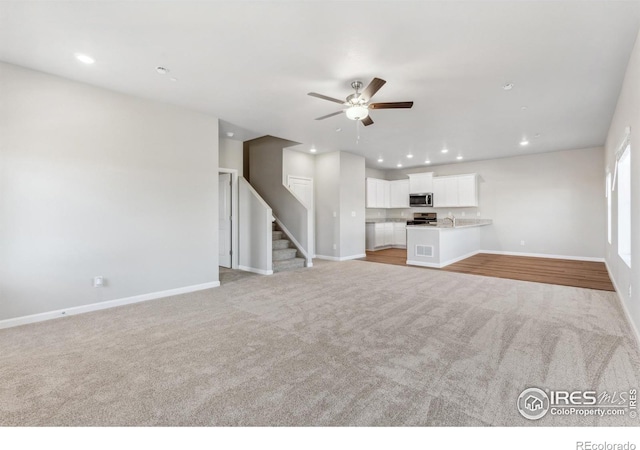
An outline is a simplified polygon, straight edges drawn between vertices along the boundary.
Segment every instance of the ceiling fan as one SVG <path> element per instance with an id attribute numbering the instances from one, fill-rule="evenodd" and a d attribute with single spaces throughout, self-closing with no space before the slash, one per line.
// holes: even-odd
<path id="1" fill-rule="evenodd" d="M 394 109 L 411 108 L 414 102 L 398 102 L 376 103 L 370 103 L 371 99 L 386 82 L 386 81 L 375 77 L 361 93 L 363 85 L 361 81 L 353 81 L 350 86 L 356 91 L 345 98 L 345 101 L 312 92 L 307 95 L 345 105 L 345 109 L 314 119 L 317 120 L 323 120 L 330 117 L 335 116 L 344 112 L 347 117 L 352 120 L 360 120 L 366 127 L 374 123 L 369 114 L 369 110 L 378 109 Z"/>

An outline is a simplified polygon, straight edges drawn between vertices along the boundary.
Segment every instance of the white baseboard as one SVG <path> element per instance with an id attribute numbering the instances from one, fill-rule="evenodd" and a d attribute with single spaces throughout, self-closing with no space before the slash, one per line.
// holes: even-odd
<path id="1" fill-rule="evenodd" d="M 262 275 L 270 275 L 274 274 L 272 270 L 267 270 L 254 268 L 242 265 L 239 265 L 238 268 L 240 270 L 246 271 Z"/>
<path id="2" fill-rule="evenodd" d="M 337 262 L 364 258 L 366 257 L 366 254 L 360 254 L 358 255 L 354 255 L 343 257 L 339 257 L 320 255 L 316 255 L 317 259 L 333 261 L 337 261 Z"/>
<path id="3" fill-rule="evenodd" d="M 440 268 L 443 266 L 437 263 L 431 263 L 427 262 L 410 260 L 406 260 L 407 265 L 424 267 L 433 268 Z"/>
<path id="4" fill-rule="evenodd" d="M 546 254 L 536 253 L 516 252 L 504 251 L 484 250 L 480 250 L 475 253 L 482 253 L 502 255 L 533 257 L 556 259 L 561 259 L 582 261 L 597 262 L 605 262 L 605 258 L 576 256 L 560 255 Z"/>
<path id="5" fill-rule="evenodd" d="M 480 253 L 479 251 L 474 251 L 467 254 L 446 261 L 440 265 L 441 268 L 452 264 L 457 262 L 468 258 Z"/>
<path id="6" fill-rule="evenodd" d="M 640 333 L 627 307 L 626 303 L 621 294 L 621 291 L 618 286 L 615 278 L 612 273 L 606 260 L 605 259 L 605 264 L 609 277 L 613 284 L 619 301 L 627 321 L 630 325 L 637 343 L 638 347 L 640 347 Z"/>
<path id="7" fill-rule="evenodd" d="M 152 300 L 203 290 L 213 288 L 220 286 L 220 281 L 215 281 L 206 283 L 179 288 L 156 292 L 118 299 L 95 303 L 74 307 L 52 311 L 31 315 L 8 319 L 0 321 L 0 329 L 8 328 L 33 323 L 90 312 Z"/>

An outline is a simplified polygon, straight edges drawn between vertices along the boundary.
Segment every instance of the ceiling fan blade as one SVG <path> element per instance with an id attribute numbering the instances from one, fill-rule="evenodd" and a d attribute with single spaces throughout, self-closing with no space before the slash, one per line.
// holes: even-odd
<path id="1" fill-rule="evenodd" d="M 337 115 L 342 113 L 344 111 L 340 111 L 316 118 L 315 120 L 323 120 L 330 117 Z"/>
<path id="2" fill-rule="evenodd" d="M 373 124 L 375 122 L 370 118 L 372 117 L 368 116 L 362 119 L 361 120 L 361 121 L 364 126 L 368 126 Z"/>
<path id="3" fill-rule="evenodd" d="M 413 106 L 413 102 L 388 102 L 386 103 L 374 103 L 369 105 L 370 110 L 371 109 L 389 109 L 406 108 L 410 108 Z"/>
<path id="4" fill-rule="evenodd" d="M 337 99 L 320 94 L 312 92 L 311 92 L 307 95 L 314 97 L 330 101 L 344 105 L 345 103 L 345 101 Z"/>
<path id="5" fill-rule="evenodd" d="M 362 93 L 362 95 L 367 102 L 369 101 L 386 82 L 386 81 L 378 78 L 374 78 L 364 90 Z"/>

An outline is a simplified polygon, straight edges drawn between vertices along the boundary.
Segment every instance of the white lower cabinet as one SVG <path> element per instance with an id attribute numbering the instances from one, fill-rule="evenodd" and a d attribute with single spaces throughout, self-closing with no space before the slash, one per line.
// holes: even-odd
<path id="1" fill-rule="evenodd" d="M 366 224 L 366 250 L 374 250 L 386 247 L 406 247 L 406 224 L 403 222 L 385 222 L 381 223 L 370 223 Z"/>
<path id="2" fill-rule="evenodd" d="M 393 225 L 394 227 L 394 223 L 388 222 L 390 223 L 384 223 L 384 244 L 385 246 L 389 246 L 393 245 L 394 230 Z"/>
<path id="3" fill-rule="evenodd" d="M 406 247 L 406 224 L 404 223 L 397 222 L 393 224 L 394 234 L 393 245 L 395 246 Z"/>

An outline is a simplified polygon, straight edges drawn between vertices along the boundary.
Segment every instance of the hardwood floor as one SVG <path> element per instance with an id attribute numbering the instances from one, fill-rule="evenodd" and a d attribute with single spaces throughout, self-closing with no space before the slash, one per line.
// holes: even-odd
<path id="1" fill-rule="evenodd" d="M 443 268 L 430 270 L 440 270 L 486 276 L 586 288 L 611 291 L 615 290 L 609 276 L 604 263 L 546 258 L 499 255 L 481 253 Z M 377 251 L 367 251 L 364 260 L 374 262 L 398 265 L 406 265 L 406 249 L 386 249 Z"/>
<path id="2" fill-rule="evenodd" d="M 406 265 L 407 255 L 406 249 L 389 248 L 391 249 L 387 249 L 375 251 L 366 251 L 366 256 L 363 260 L 371 262 L 375 262 L 388 264 L 399 265 Z"/>

